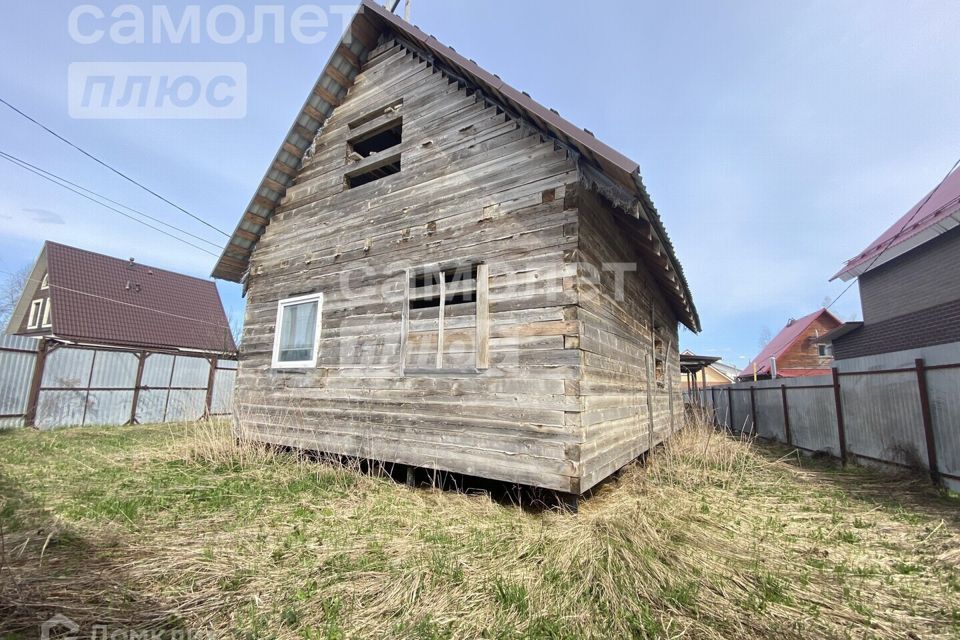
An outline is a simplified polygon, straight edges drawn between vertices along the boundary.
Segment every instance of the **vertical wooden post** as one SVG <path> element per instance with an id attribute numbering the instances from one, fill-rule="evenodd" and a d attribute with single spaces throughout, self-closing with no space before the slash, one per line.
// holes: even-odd
<path id="1" fill-rule="evenodd" d="M 700 404 L 702 408 L 705 404 L 705 395 L 707 387 L 706 374 L 706 366 L 701 371 L 701 377 L 700 394 L 698 397 L 701 399 Z"/>
<path id="2" fill-rule="evenodd" d="M 28 394 L 26 410 L 24 417 L 24 427 L 34 427 L 36 419 L 38 403 L 47 353 L 48 346 L 46 340 L 41 338 L 38 347 Z"/>
<path id="3" fill-rule="evenodd" d="M 490 365 L 490 348 L 489 344 L 490 334 L 489 307 L 489 266 L 485 264 L 478 264 L 476 275 L 476 303 L 477 307 L 476 316 L 476 368 L 481 370 L 488 369 Z"/>
<path id="4" fill-rule="evenodd" d="M 137 423 L 136 417 L 142 383 L 143 372 L 145 365 L 145 361 L 147 356 L 146 352 L 141 352 L 136 354 L 138 359 L 138 365 L 135 379 L 130 417 L 127 424 L 132 425 Z"/>
<path id="5" fill-rule="evenodd" d="M 437 369 L 441 369 L 443 365 L 444 337 L 445 311 L 446 285 L 445 274 L 442 270 L 440 274 L 439 288 L 440 304 L 438 312 L 438 347 L 436 357 L 435 365 Z"/>
<path id="6" fill-rule="evenodd" d="M 929 471 L 931 479 L 934 483 L 939 483 L 939 472 L 931 408 L 924 359 L 918 357 L 915 362 L 922 417 L 926 444 Z"/>
<path id="7" fill-rule="evenodd" d="M 653 449 L 654 433 L 655 427 L 653 413 L 652 386 L 655 382 L 655 369 L 650 355 L 646 355 L 645 361 L 647 373 L 646 390 L 646 398 L 648 418 L 648 449 Z"/>
<path id="8" fill-rule="evenodd" d="M 713 414 L 713 419 L 715 426 L 718 422 L 717 417 L 717 410 L 716 395 L 715 390 L 716 392 L 716 387 L 711 387 L 710 391 L 711 393 L 711 407 Z"/>
<path id="9" fill-rule="evenodd" d="M 755 387 L 751 385 L 750 389 L 751 411 L 751 434 L 757 434 L 756 400 Z"/>
<path id="10" fill-rule="evenodd" d="M 410 291 L 410 284 L 411 274 L 410 269 L 405 269 L 404 297 L 401 320 L 400 367 L 400 375 L 405 376 L 407 347 L 409 327 Z"/>
<path id="11" fill-rule="evenodd" d="M 214 355 L 209 359 L 210 369 L 208 377 L 204 409 L 204 418 L 209 419 L 211 415 L 211 411 L 216 374 L 218 363 L 218 357 Z"/>
<path id="12" fill-rule="evenodd" d="M 733 433 L 734 418 L 733 399 L 732 386 L 727 386 L 728 396 L 728 414 L 729 424 L 728 429 L 730 433 Z"/>
<path id="13" fill-rule="evenodd" d="M 839 372 L 837 368 L 833 366 L 832 370 L 835 405 L 840 453 L 840 458 L 843 465 L 847 465 L 847 448 L 844 419 L 843 414 L 842 401 Z"/>
<path id="14" fill-rule="evenodd" d="M 789 446 L 793 446 L 789 415 L 787 396 L 787 388 L 785 384 L 781 384 L 781 395 L 782 399 L 783 415 L 785 434 L 786 442 Z"/>
<path id="15" fill-rule="evenodd" d="M 166 423 L 170 397 L 172 393 L 171 388 L 173 386 L 173 382 L 178 356 L 174 355 L 171 367 L 171 372 L 166 387 L 166 396 L 164 406 L 163 416 L 161 422 Z"/>
<path id="16" fill-rule="evenodd" d="M 99 351 L 97 350 L 93 350 L 93 355 L 87 380 L 84 401 L 83 411 L 81 425 L 85 425 L 86 421 L 87 413 L 90 402 L 90 388 L 92 384 L 92 375 L 95 368 L 97 355 Z"/>

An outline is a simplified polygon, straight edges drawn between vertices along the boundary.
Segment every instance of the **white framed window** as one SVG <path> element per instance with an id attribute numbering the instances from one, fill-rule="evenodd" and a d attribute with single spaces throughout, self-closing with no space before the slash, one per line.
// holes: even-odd
<path id="1" fill-rule="evenodd" d="M 49 288 L 48 276 L 49 275 L 45 273 L 43 276 L 40 286 L 41 290 L 45 290 Z"/>
<path id="2" fill-rule="evenodd" d="M 39 328 L 43 303 L 43 299 L 38 299 L 31 302 L 30 310 L 28 318 L 27 329 L 34 329 Z"/>
<path id="3" fill-rule="evenodd" d="M 323 293 L 317 293 L 280 300 L 278 304 L 272 363 L 272 368 L 311 368 L 316 366 L 318 355 Z"/>
<path id="4" fill-rule="evenodd" d="M 47 297 L 44 307 L 41 326 L 44 328 L 49 328 L 51 325 L 51 311 L 52 301 Z"/>
<path id="5" fill-rule="evenodd" d="M 818 344 L 818 357 L 832 357 L 832 345 L 828 344 Z"/>

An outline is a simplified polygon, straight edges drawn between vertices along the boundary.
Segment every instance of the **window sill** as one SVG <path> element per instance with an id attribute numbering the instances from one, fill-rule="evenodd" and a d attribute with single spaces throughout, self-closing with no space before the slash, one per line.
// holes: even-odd
<path id="1" fill-rule="evenodd" d="M 310 370 L 316 368 L 316 362 L 298 362 L 296 363 L 273 363 L 270 369 L 283 371 L 286 370 Z"/>
<path id="2" fill-rule="evenodd" d="M 477 375 L 482 373 L 487 370 L 474 367 L 470 368 L 405 368 L 402 373 L 405 376 L 450 375 Z"/>

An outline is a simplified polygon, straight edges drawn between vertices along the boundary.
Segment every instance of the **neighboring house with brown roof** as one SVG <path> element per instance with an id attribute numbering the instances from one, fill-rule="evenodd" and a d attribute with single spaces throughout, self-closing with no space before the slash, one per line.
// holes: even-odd
<path id="1" fill-rule="evenodd" d="M 767 343 L 761 351 L 739 375 L 740 380 L 799 377 L 821 375 L 829 371 L 833 361 L 833 357 L 829 349 L 829 344 L 824 342 L 824 336 L 841 325 L 841 321 L 826 309 L 822 308 L 806 316 L 796 319 L 791 318 L 783 329 Z"/>
<path id="2" fill-rule="evenodd" d="M 680 265 L 635 163 L 371 0 L 363 1 L 259 185 L 212 275 L 244 284 L 247 306 L 237 398 L 242 433 L 262 441 L 531 485 L 580 494 L 669 436 L 682 419 L 678 324 L 699 331 L 699 320 Z"/>
<path id="3" fill-rule="evenodd" d="M 833 278 L 848 281 L 857 277 L 864 321 L 847 323 L 829 335 L 836 359 L 848 359 L 960 342 L 960 170 L 956 170 L 914 206 L 858 256 L 850 260 Z"/>
<path id="4" fill-rule="evenodd" d="M 123 260 L 48 241 L 44 245 L 31 273 L 26 287 L 10 319 L 7 333 L 55 340 L 59 342 L 156 351 L 173 351 L 233 354 L 236 348 L 220 298 L 214 282 L 136 263 L 133 259 Z"/>
<path id="5" fill-rule="evenodd" d="M 109 425 L 188 421 L 231 412 L 236 367 L 236 346 L 214 282 L 46 241 L 10 319 L 6 332 L 37 339 L 13 342 L 13 353 L 0 354 L 16 359 L 17 365 L 0 376 L 0 419 L 4 425 L 47 428 L 80 425 Z M 0 344 L 0 352 L 12 350 Z"/>

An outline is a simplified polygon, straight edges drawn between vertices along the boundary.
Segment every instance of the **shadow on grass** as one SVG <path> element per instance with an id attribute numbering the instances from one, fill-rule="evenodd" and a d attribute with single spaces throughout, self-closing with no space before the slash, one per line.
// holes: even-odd
<path id="1" fill-rule="evenodd" d="M 130 588 L 121 560 L 122 543 L 109 537 L 88 538 L 59 520 L 32 496 L 23 491 L 10 476 L 0 474 L 0 613 L 0 638 L 37 638 L 43 624 L 56 616 L 63 616 L 80 627 L 72 631 L 75 637 L 92 637 L 95 624 L 107 627 L 106 637 L 115 632 L 126 638 L 135 633 L 160 632 L 162 638 L 185 630 L 183 625 L 163 604 L 149 600 Z M 69 627 L 63 624 L 49 630 L 51 638 L 70 633 Z"/>
<path id="2" fill-rule="evenodd" d="M 753 442 L 757 452 L 770 461 L 780 461 L 804 473 L 808 482 L 830 488 L 832 492 L 852 500 L 857 500 L 881 506 L 907 519 L 925 518 L 931 520 L 942 520 L 954 527 L 960 528 L 960 499 L 950 495 L 942 488 L 933 484 L 926 470 L 887 466 L 875 468 L 851 462 L 844 467 L 838 459 L 822 454 L 811 455 L 775 442 L 758 439 Z"/>

